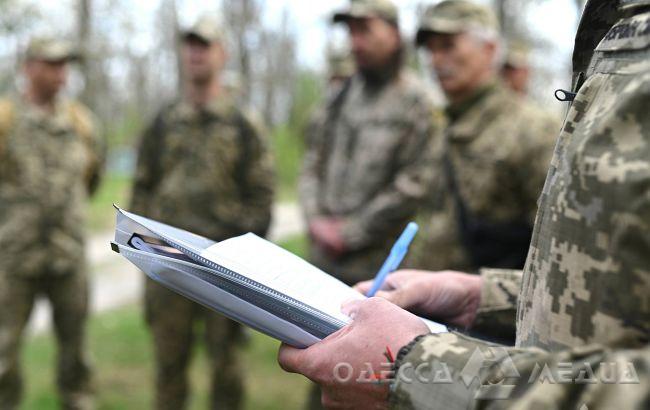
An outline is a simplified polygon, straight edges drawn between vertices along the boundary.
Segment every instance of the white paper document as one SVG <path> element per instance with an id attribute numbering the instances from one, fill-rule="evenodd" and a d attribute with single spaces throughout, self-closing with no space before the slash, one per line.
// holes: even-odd
<path id="1" fill-rule="evenodd" d="M 118 208 L 115 240 L 112 244 L 112 248 L 137 266 L 151 278 L 169 288 L 226 316 L 296 347 L 306 347 L 321 340 L 350 322 L 349 318 L 341 312 L 341 303 L 354 299 L 366 298 L 348 286 L 288 251 L 251 233 L 217 243 L 210 240 L 122 210 Z M 446 326 L 422 319 L 434 333 L 447 332 Z"/>

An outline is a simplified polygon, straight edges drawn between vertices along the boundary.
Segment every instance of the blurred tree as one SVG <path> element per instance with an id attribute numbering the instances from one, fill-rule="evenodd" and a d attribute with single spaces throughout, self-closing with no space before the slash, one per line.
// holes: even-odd
<path id="1" fill-rule="evenodd" d="M 39 21 L 41 15 L 35 5 L 26 3 L 19 0 L 0 0 L 0 93 L 6 92 L 14 88 L 16 84 L 15 80 L 16 76 L 17 64 L 20 59 L 21 46 L 24 46 L 34 26 Z"/>
<path id="2" fill-rule="evenodd" d="M 93 79 L 91 56 L 89 55 L 92 31 L 92 15 L 91 10 L 92 4 L 92 0 L 78 0 L 77 9 L 77 34 L 79 54 L 80 58 L 79 63 L 79 67 L 84 79 L 84 87 L 80 97 L 81 101 L 90 106 L 94 106 L 96 91 L 94 77 Z"/>
<path id="3" fill-rule="evenodd" d="M 222 0 L 222 12 L 224 23 L 232 37 L 231 55 L 235 58 L 238 63 L 237 71 L 239 72 L 241 79 L 241 98 L 246 103 L 250 103 L 253 77 L 252 60 L 254 54 L 255 45 L 259 42 L 261 21 L 261 17 L 263 10 L 263 1 L 259 0 Z"/>

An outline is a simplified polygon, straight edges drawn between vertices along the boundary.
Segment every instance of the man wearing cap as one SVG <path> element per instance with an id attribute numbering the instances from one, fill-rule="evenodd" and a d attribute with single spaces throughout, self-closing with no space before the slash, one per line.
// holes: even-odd
<path id="1" fill-rule="evenodd" d="M 299 188 L 300 198 L 309 228 L 311 243 L 310 255 L 312 263 L 350 285 L 369 278 L 378 270 L 396 238 L 414 216 L 419 204 L 429 187 L 433 166 L 431 162 L 432 143 L 441 130 L 441 117 L 434 109 L 425 85 L 403 66 L 404 47 L 398 26 L 398 10 L 390 0 L 351 0 L 348 9 L 334 14 L 333 22 L 346 24 L 349 31 L 350 49 L 355 61 L 356 73 L 329 98 L 318 127 L 312 127 Z M 318 394 L 309 407 L 315 408 L 319 401 Z"/>
<path id="2" fill-rule="evenodd" d="M 431 165 L 428 161 L 432 141 L 441 128 L 424 86 L 413 74 L 403 67 L 403 45 L 398 26 L 398 12 L 394 4 L 387 0 L 352 0 L 348 9 L 334 15 L 334 22 L 346 24 L 349 30 L 351 49 L 356 65 L 356 72 L 328 102 L 322 123 L 312 136 L 300 183 L 300 197 L 308 223 L 312 247 L 311 258 L 314 263 L 329 273 L 350 284 L 369 277 L 378 269 L 395 239 L 414 215 L 419 202 L 426 191 Z"/>
<path id="3" fill-rule="evenodd" d="M 58 38 L 32 38 L 27 48 L 23 69 L 26 85 L 24 92 L 0 98 L 0 247 L 2 254 L 0 263 L 0 410 L 18 409 L 23 387 L 19 365 L 20 341 L 37 297 L 46 297 L 52 306 L 54 327 L 59 347 L 57 380 L 63 409 L 93 409 L 92 375 L 85 348 L 85 325 L 87 314 L 88 282 L 84 254 L 84 214 L 88 198 L 97 189 L 103 162 L 103 147 L 93 115 L 82 104 L 62 98 L 60 94 L 66 83 L 68 64 L 75 56 L 71 46 Z"/>
<path id="4" fill-rule="evenodd" d="M 501 77 L 504 83 L 512 90 L 521 96 L 527 96 L 531 73 L 530 60 L 530 45 L 522 39 L 510 39 L 508 42 L 505 57 L 501 71 Z"/>
<path id="5" fill-rule="evenodd" d="M 185 91 L 173 102 L 161 110 L 144 134 L 141 142 L 131 209 L 135 212 L 218 241 L 249 232 L 264 235 L 269 227 L 273 194 L 273 174 L 272 163 L 263 133 L 235 102 L 235 97 L 225 91 L 221 83 L 221 74 L 227 59 L 219 23 L 210 17 L 204 16 L 182 34 L 181 52 Z M 243 383 L 239 351 L 244 340 L 241 326 L 147 279 L 145 295 L 146 318 L 153 336 L 156 364 L 156 409 L 185 409 L 188 393 L 187 368 L 190 360 L 197 322 L 202 321 L 208 348 L 211 396 L 210 409 L 238 409 L 243 405 Z"/>
<path id="6" fill-rule="evenodd" d="M 444 148 L 439 155 L 442 172 L 423 215 L 423 229 L 414 246 L 412 264 L 418 267 L 433 270 L 450 268 L 475 271 L 484 266 L 521 269 L 525 261 L 537 207 L 536 202 L 540 194 L 559 124 L 509 90 L 498 80 L 500 39 L 497 20 L 490 8 L 465 0 L 448 0 L 428 8 L 422 16 L 416 42 L 430 51 L 434 70 L 448 101 L 446 111 L 449 124 L 445 132 Z"/>
<path id="7" fill-rule="evenodd" d="M 650 228 L 650 116 L 646 115 L 650 97 L 650 0 L 588 0 L 575 41 L 573 88 L 575 95 L 563 126 L 540 200 L 535 230 L 525 271 L 486 270 L 480 277 L 459 273 L 400 272 L 392 275 L 382 296 L 418 314 L 446 320 L 456 326 L 469 327 L 478 319 L 509 317 L 518 334 L 515 346 L 496 346 L 458 333 L 428 334 L 428 329 L 415 316 L 380 298 L 354 302 L 343 309 L 355 318 L 350 326 L 305 350 L 282 346 L 278 360 L 286 370 L 300 372 L 324 387 L 324 401 L 333 409 L 375 408 L 464 410 L 469 409 L 647 409 L 650 402 Z M 380 368 L 386 346 L 397 352 L 394 363 Z M 379 376 L 373 379 L 365 372 L 365 384 L 354 380 L 371 365 Z M 367 283 L 358 286 L 361 292 L 371 285 Z"/>

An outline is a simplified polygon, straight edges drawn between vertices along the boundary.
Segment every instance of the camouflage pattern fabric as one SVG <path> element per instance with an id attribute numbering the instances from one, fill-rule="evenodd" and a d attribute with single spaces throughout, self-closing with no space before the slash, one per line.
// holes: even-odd
<path id="1" fill-rule="evenodd" d="M 469 211 L 477 217 L 495 223 L 506 223 L 516 220 L 529 221 L 532 228 L 537 210 L 537 202 L 543 186 L 560 123 L 498 82 L 480 90 L 466 103 L 448 108 L 449 126 L 445 132 L 447 153 L 439 152 L 438 157 L 448 155 L 453 165 L 459 194 Z M 408 262 L 409 266 L 435 271 L 445 269 L 476 271 L 481 266 L 474 266 L 462 244 L 456 202 L 450 193 L 445 171 L 440 171 L 435 187 L 419 217 L 422 230 L 415 241 Z"/>
<path id="2" fill-rule="evenodd" d="M 137 213 L 219 241 L 248 232 L 264 235 L 269 227 L 273 195 L 273 177 L 272 162 L 262 131 L 229 99 L 221 96 L 199 111 L 182 101 L 162 110 L 144 136 L 141 145 L 131 209 Z M 186 403 L 187 391 L 186 370 L 191 350 L 195 324 L 200 321 L 204 322 L 210 357 L 212 408 L 234 409 L 241 408 L 243 396 L 242 378 L 237 352 L 242 343 L 242 327 L 148 280 L 145 295 L 146 314 L 154 339 L 157 368 L 156 395 L 156 409 L 183 409 Z"/>
<path id="3" fill-rule="evenodd" d="M 22 336 L 37 298 L 46 297 L 52 305 L 54 327 L 59 341 L 57 379 L 63 409 L 76 410 L 94 409 L 92 374 L 90 362 L 86 352 L 84 336 L 85 326 L 88 310 L 88 286 L 85 266 L 81 266 L 77 270 L 61 276 L 47 275 L 36 277 L 22 277 L 0 274 L 0 301 L 3 307 L 0 311 L 0 410 L 17 410 L 23 391 L 23 384 L 19 361 Z"/>
<path id="4" fill-rule="evenodd" d="M 441 131 L 441 115 L 436 113 L 426 92 L 426 87 L 407 70 L 402 70 L 396 77 L 380 87 L 375 87 L 365 83 L 360 75 L 356 75 L 343 90 L 343 98 L 333 98 L 321 125 L 309 127 L 316 133 L 308 139 L 310 143 L 300 181 L 299 193 L 307 221 L 320 217 L 338 217 L 344 219 L 343 237 L 348 251 L 339 259 L 333 260 L 316 246 L 312 247 L 311 262 L 349 284 L 369 278 L 381 264 L 392 244 L 411 218 L 415 216 L 417 208 L 428 189 L 432 169 L 432 143 Z"/>
<path id="5" fill-rule="evenodd" d="M 98 185 L 103 159 L 103 144 L 97 133 L 91 112 L 75 102 L 57 101 L 53 114 L 46 113 L 16 96 L 4 98 L 0 104 L 0 240 L 3 256 L 0 260 L 0 346 L 0 410 L 16 409 L 21 398 L 22 386 L 19 364 L 19 351 L 22 334 L 37 296 L 44 296 L 49 299 L 54 311 L 54 325 L 59 344 L 58 381 L 63 407 L 67 409 L 87 409 L 93 406 L 90 369 L 84 346 L 84 329 L 87 312 L 87 283 L 84 255 L 84 214 L 87 198 Z"/>
<path id="6" fill-rule="evenodd" d="M 498 348 L 454 333 L 422 336 L 401 351 L 396 366 L 409 374 L 422 362 L 430 365 L 424 373 L 448 366 L 450 384 L 422 383 L 420 379 L 397 378 L 392 387 L 391 402 L 395 408 L 442 409 L 527 409 L 546 408 L 579 409 L 647 409 L 650 405 L 650 298 L 650 235 L 647 223 L 650 219 L 650 118 L 647 113 L 650 96 L 650 33 L 641 29 L 650 23 L 650 12 L 633 8 L 637 16 L 624 18 L 604 36 L 595 52 L 585 81 L 571 107 L 557 145 L 541 200 L 535 230 L 518 300 L 516 347 Z M 511 288 L 503 295 L 486 297 L 487 302 L 510 297 Z M 598 19 L 588 12 L 599 9 L 588 7 L 584 20 Z M 505 393 L 508 399 L 497 399 L 494 393 Z M 474 374 L 481 383 L 468 383 Z M 504 384 L 495 391 L 489 386 L 497 383 Z"/>

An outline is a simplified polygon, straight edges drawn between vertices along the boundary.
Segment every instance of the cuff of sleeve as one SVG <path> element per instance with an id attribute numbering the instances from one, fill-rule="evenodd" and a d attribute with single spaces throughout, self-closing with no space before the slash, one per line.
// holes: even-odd
<path id="1" fill-rule="evenodd" d="M 482 312 L 490 313 L 489 312 L 507 309 L 517 309 L 517 300 L 521 285 L 522 271 L 513 270 L 491 269 L 481 269 L 480 273 L 482 280 L 481 299 L 478 310 L 479 314 Z"/>
<path id="2" fill-rule="evenodd" d="M 390 386 L 389 403 L 391 408 L 415 408 L 460 410 L 469 408 L 475 397 L 477 392 L 481 385 L 479 377 L 466 381 L 464 372 L 474 353 L 480 346 L 490 347 L 475 340 L 453 332 L 441 334 L 432 334 L 420 336 L 401 349 L 394 365 L 394 378 Z"/>

